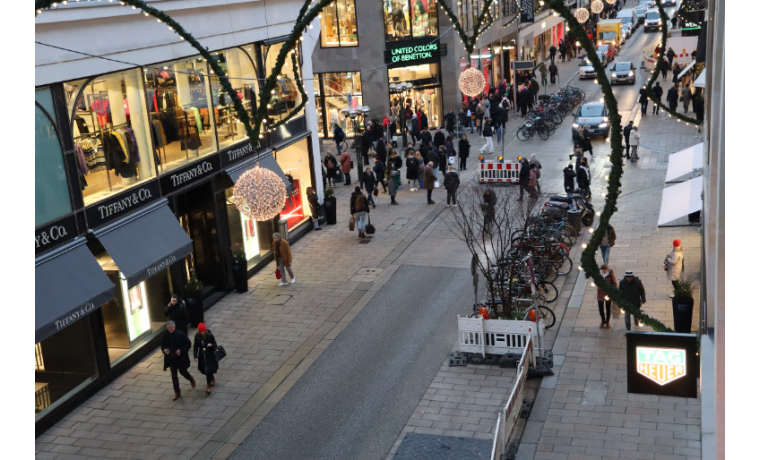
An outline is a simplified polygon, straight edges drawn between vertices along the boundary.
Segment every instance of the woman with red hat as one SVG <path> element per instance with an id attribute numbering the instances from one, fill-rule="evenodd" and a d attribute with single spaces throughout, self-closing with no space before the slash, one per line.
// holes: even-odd
<path id="1" fill-rule="evenodd" d="M 666 258 L 666 265 L 667 277 L 672 283 L 675 288 L 675 281 L 680 280 L 684 262 L 684 250 L 679 239 L 675 239 L 673 242 L 673 250 Z"/>
<path id="2" fill-rule="evenodd" d="M 215 383 L 214 375 L 218 369 L 218 363 L 215 357 L 215 352 L 217 343 L 212 333 L 207 328 L 204 323 L 199 323 L 194 340 L 193 353 L 195 360 L 198 364 L 199 371 L 206 376 L 207 385 L 205 392 L 208 396 L 211 392 L 211 388 Z"/>

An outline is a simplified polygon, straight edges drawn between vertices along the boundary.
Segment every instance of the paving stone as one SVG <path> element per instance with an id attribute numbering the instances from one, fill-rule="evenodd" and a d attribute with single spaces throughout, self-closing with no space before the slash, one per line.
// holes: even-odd
<path id="1" fill-rule="evenodd" d="M 444 436 L 438 436 L 415 433 L 407 433 L 398 448 L 394 458 L 403 459 L 414 459 L 433 458 L 443 460 L 452 460 L 490 458 L 490 443 L 485 440 L 470 439 L 462 437 Z"/>

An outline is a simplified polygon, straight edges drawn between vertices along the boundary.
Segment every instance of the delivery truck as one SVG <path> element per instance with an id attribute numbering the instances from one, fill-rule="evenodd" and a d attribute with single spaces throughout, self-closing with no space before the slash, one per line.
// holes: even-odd
<path id="1" fill-rule="evenodd" d="M 622 19 L 605 19 L 607 20 L 602 20 L 597 23 L 597 46 L 601 45 L 608 44 L 618 47 L 622 44 L 621 35 L 622 23 Z"/>

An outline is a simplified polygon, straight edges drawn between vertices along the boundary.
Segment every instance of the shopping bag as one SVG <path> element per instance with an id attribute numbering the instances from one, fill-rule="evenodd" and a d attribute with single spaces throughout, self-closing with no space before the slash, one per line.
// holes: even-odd
<path id="1" fill-rule="evenodd" d="M 352 215 L 349 220 L 349 229 L 350 231 L 354 231 L 355 229 L 355 217 L 356 216 Z"/>
<path id="2" fill-rule="evenodd" d="M 621 309 L 617 303 L 613 301 L 611 304 L 611 316 L 616 319 L 620 317 L 621 313 Z"/>
<path id="3" fill-rule="evenodd" d="M 275 276 L 277 280 L 281 279 L 281 273 L 278 266 L 275 271 Z"/>
<path id="4" fill-rule="evenodd" d="M 439 188 L 440 186 L 440 185 L 439 181 L 435 181 L 434 186 L 434 188 Z"/>

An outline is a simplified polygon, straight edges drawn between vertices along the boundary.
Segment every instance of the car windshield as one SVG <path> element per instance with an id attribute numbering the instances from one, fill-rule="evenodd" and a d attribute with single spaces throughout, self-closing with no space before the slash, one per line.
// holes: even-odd
<path id="1" fill-rule="evenodd" d="M 585 105 L 587 106 L 582 106 L 579 112 L 579 116 L 584 117 L 600 117 L 603 115 L 604 107 L 603 105 Z"/>
<path id="2" fill-rule="evenodd" d="M 646 15 L 646 19 L 648 20 L 659 19 L 659 12 L 657 11 L 648 11 Z"/>
<path id="3" fill-rule="evenodd" d="M 615 71 L 620 72 L 626 72 L 631 70 L 631 64 L 627 62 L 623 63 L 617 63 L 615 66 Z"/>
<path id="4" fill-rule="evenodd" d="M 605 32 L 601 34 L 601 40 L 612 40 L 616 39 L 617 36 L 615 32 Z"/>

